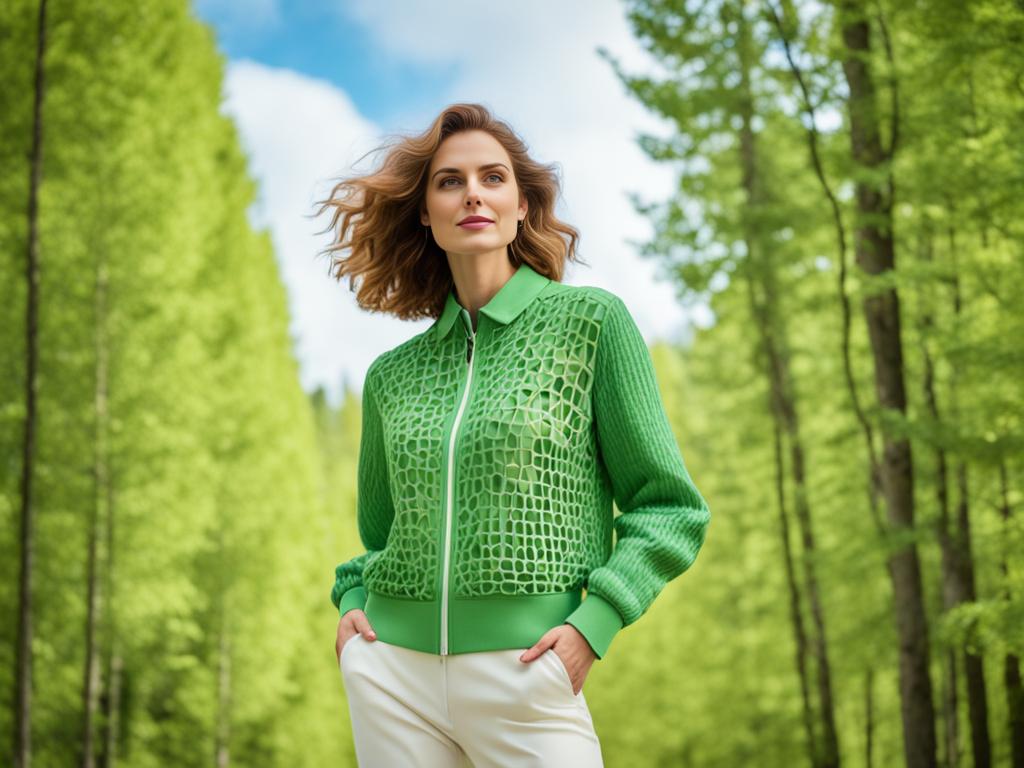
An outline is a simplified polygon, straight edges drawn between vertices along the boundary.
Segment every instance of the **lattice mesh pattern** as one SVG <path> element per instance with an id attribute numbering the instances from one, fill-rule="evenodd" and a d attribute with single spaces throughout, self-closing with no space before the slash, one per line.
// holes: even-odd
<path id="1" fill-rule="evenodd" d="M 456 595 L 532 594 L 564 591 L 579 585 L 587 575 L 587 563 L 603 562 L 602 533 L 595 526 L 602 503 L 594 476 L 597 449 L 592 424 L 590 395 L 602 305 L 582 292 L 556 292 L 539 298 L 527 320 L 500 327 L 484 344 L 474 364 L 473 409 L 462 425 L 456 474 L 458 494 L 458 536 L 454 543 L 453 589 Z"/>
<path id="2" fill-rule="evenodd" d="M 378 360 L 381 385 L 379 395 L 385 450 L 394 502 L 394 518 L 387 548 L 363 573 L 364 585 L 369 589 L 387 595 L 417 599 L 436 598 L 441 548 L 443 544 L 442 507 L 444 494 L 443 467 L 448 423 L 456 401 L 460 381 L 459 368 L 451 364 L 452 356 L 459 354 L 455 344 L 439 345 L 429 334 L 424 332 L 394 349 Z M 452 333 L 448 340 L 455 342 L 456 334 Z"/>
<path id="3" fill-rule="evenodd" d="M 490 322 L 490 335 L 477 337 L 471 395 L 459 427 L 454 489 L 451 587 L 454 595 L 534 594 L 564 591 L 581 585 L 592 565 L 606 560 L 611 535 L 599 512 L 609 504 L 610 490 L 600 482 L 590 397 L 603 302 L 588 292 L 553 283 L 522 316 L 508 326 Z M 380 362 L 380 405 L 396 509 L 389 547 L 364 573 L 365 586 L 383 594 L 421 599 L 437 596 L 444 531 L 445 439 L 459 404 L 459 388 L 466 375 L 464 327 L 459 322 L 442 344 L 427 331 L 388 353 Z"/>

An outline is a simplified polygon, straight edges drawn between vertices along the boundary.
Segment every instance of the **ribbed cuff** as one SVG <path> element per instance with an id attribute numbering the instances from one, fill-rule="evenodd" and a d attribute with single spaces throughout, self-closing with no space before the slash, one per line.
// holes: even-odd
<path id="1" fill-rule="evenodd" d="M 361 585 L 350 588 L 344 593 L 339 604 L 339 616 L 343 616 L 347 611 L 357 608 L 361 610 L 364 608 L 367 597 L 365 587 Z"/>
<path id="2" fill-rule="evenodd" d="M 597 595 L 588 592 L 586 597 L 576 609 L 563 621 L 573 626 L 584 636 L 599 660 L 604 657 L 614 636 L 623 626 L 623 621 L 621 616 L 611 603 Z"/>

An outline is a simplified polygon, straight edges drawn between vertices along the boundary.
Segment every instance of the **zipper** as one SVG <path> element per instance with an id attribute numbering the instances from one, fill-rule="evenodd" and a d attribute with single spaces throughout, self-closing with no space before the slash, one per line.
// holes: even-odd
<path id="1" fill-rule="evenodd" d="M 444 559 L 442 590 L 440 644 L 440 655 L 448 655 L 448 591 L 454 486 L 455 447 L 460 423 L 467 403 L 472 381 L 473 365 L 473 349 L 476 334 L 470 322 L 470 335 L 466 337 L 467 378 L 461 401 L 455 418 L 449 439 L 446 496 Z"/>

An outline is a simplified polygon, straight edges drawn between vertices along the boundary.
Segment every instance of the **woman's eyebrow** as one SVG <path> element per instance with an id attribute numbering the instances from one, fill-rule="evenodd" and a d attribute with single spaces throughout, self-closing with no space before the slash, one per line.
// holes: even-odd
<path id="1" fill-rule="evenodd" d="M 461 173 L 460 169 L 448 167 L 435 171 L 431 178 L 439 174 L 447 172 L 452 173 Z M 478 170 L 484 170 L 500 166 L 508 169 L 504 163 L 498 162 L 483 165 L 478 168 Z"/>

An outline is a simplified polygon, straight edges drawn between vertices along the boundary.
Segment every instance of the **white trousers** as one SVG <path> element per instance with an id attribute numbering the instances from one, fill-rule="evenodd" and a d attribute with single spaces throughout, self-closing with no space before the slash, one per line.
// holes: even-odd
<path id="1" fill-rule="evenodd" d="M 443 655 L 417 651 L 355 634 L 344 643 L 340 656 L 340 669 L 347 696 L 357 759 L 360 768 L 460 768 L 467 765 L 479 768 L 556 767 L 603 768 L 599 741 L 582 691 L 574 695 L 568 672 L 552 648 L 530 662 L 518 661 L 525 648 Z"/>

